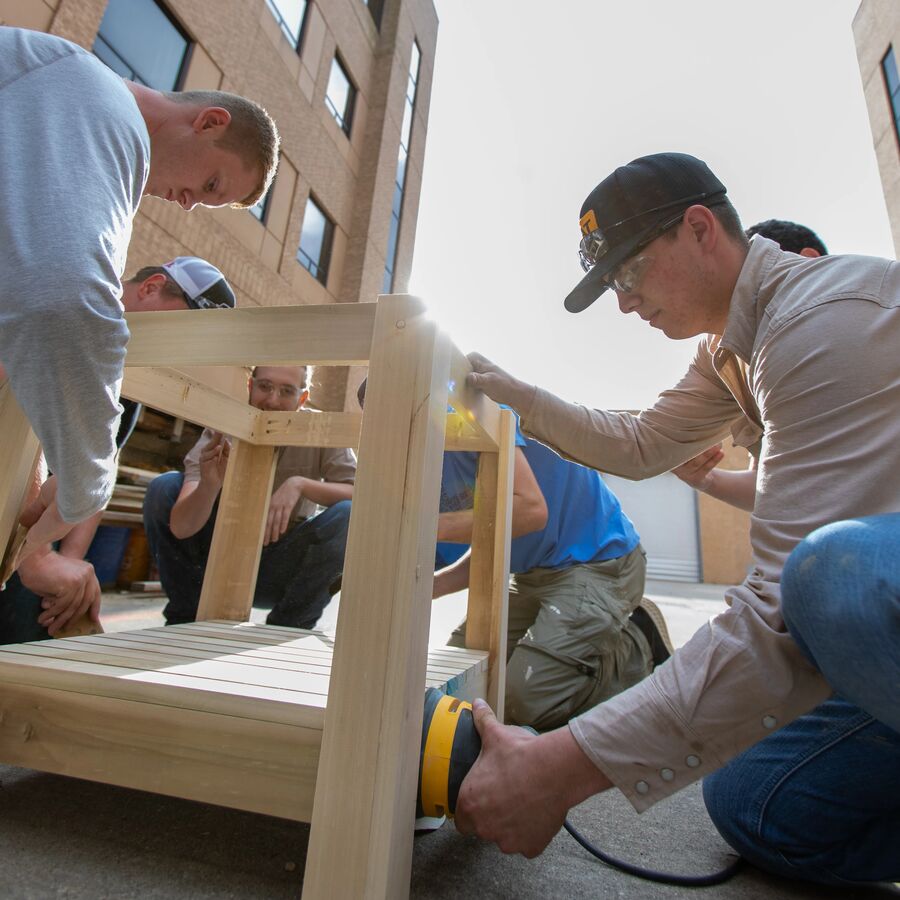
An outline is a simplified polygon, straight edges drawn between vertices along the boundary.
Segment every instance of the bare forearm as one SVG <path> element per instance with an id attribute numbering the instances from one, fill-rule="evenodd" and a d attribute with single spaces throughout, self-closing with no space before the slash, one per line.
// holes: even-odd
<path id="1" fill-rule="evenodd" d="M 295 476 L 302 480 L 302 495 L 319 505 L 327 507 L 344 500 L 352 500 L 353 485 L 349 484 L 316 480 Z"/>
<path id="2" fill-rule="evenodd" d="M 170 515 L 170 529 L 176 538 L 184 539 L 197 533 L 208 521 L 220 489 L 209 485 L 201 480 L 193 491 L 180 497 L 173 506 Z"/>
<path id="3" fill-rule="evenodd" d="M 470 569 L 470 550 L 455 563 L 437 572 L 434 577 L 433 588 L 433 599 L 466 589 L 469 583 Z"/>
<path id="4" fill-rule="evenodd" d="M 752 470 L 733 471 L 720 469 L 713 469 L 709 473 L 703 486 L 698 488 L 710 496 L 746 511 L 753 511 L 755 503 L 756 489 L 756 472 Z"/>
<path id="5" fill-rule="evenodd" d="M 100 511 L 77 525 L 61 540 L 59 551 L 61 555 L 75 559 L 83 559 L 87 553 L 101 520 L 103 513 Z"/>

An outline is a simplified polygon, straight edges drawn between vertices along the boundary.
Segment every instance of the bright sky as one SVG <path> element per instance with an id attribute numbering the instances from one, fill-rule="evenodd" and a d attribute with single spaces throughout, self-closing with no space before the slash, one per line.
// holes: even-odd
<path id="1" fill-rule="evenodd" d="M 577 258 L 579 208 L 589 191 L 616 167 L 638 156 L 666 150 L 689 152 L 705 160 L 725 184 L 745 226 L 771 217 L 797 220 L 817 230 L 831 252 L 894 256 L 850 26 L 859 0 L 682 0 L 560 0 L 541 4 L 510 0 L 435 0 L 440 22 L 411 292 L 420 295 L 463 351 L 477 349 L 523 379 L 536 382 L 570 400 L 611 408 L 642 407 L 681 377 L 696 340 L 672 342 L 633 315 L 622 316 L 609 292 L 582 314 L 567 314 L 561 302 L 582 274 Z"/>

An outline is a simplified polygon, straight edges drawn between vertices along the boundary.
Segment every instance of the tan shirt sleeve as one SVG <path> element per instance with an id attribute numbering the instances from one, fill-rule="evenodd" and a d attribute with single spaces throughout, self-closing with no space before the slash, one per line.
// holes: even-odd
<path id="1" fill-rule="evenodd" d="M 602 411 L 566 402 L 541 389 L 537 389 L 530 408 L 521 417 L 522 431 L 551 447 L 565 458 L 604 472 L 634 480 L 648 478 L 668 471 L 706 449 L 730 433 L 732 424 L 743 417 L 742 411 L 715 371 L 708 348 L 708 339 L 703 339 L 686 374 L 674 388 L 662 393 L 653 407 L 638 414 Z"/>
<path id="2" fill-rule="evenodd" d="M 824 700 L 832 690 L 786 633 L 780 609 L 780 574 L 789 552 L 809 533 L 827 522 L 900 510 L 900 481 L 896 477 L 900 439 L 900 372 L 895 348 L 900 345 L 900 313 L 867 300 L 847 300 L 820 305 L 775 326 L 756 354 L 751 371 L 753 391 L 767 426 L 756 505 L 750 524 L 755 566 L 743 584 L 726 593 L 730 608 L 712 620 L 650 678 L 571 722 L 570 729 L 584 751 L 640 811 L 723 764 L 740 752 Z"/>
<path id="3" fill-rule="evenodd" d="M 353 484 L 355 480 L 357 462 L 354 450 L 347 448 L 324 448 L 322 451 L 320 476 L 323 481 L 337 483 Z"/>

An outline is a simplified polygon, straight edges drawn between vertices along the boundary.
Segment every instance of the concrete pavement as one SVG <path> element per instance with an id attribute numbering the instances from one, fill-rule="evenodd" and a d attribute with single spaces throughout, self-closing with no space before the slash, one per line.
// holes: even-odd
<path id="1" fill-rule="evenodd" d="M 209 898 L 296 898 L 300 893 L 309 826 L 278 819 L 0 765 L 0 897 L 4 900 L 120 900 L 205 900 Z M 568 897 L 633 898 L 679 898 L 691 896 L 689 889 L 651 884 L 611 870 L 590 857 L 563 831 L 539 859 L 503 856 L 495 847 L 459 835 L 450 823 L 438 831 L 415 838 L 411 897 L 432 900 L 440 898 L 545 898 Z M 606 850 L 643 866 L 690 874 L 714 871 L 732 858 L 707 818 L 697 786 L 676 795 L 638 818 L 626 801 L 614 792 L 591 799 L 573 812 L 574 823 Z M 872 898 L 889 896 L 887 888 L 833 890 L 783 881 L 746 867 L 734 880 L 696 895 L 726 900 L 817 898 Z M 684 642 L 698 625 L 723 606 L 721 587 L 650 582 L 647 590 L 664 611 L 676 645 Z M 112 595 L 104 604 L 107 631 L 160 624 L 161 599 Z M 457 595 L 436 603 L 432 637 L 449 634 L 465 604 Z"/>

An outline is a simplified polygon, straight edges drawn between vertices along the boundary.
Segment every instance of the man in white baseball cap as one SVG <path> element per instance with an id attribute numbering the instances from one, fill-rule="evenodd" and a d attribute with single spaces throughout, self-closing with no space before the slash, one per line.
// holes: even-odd
<path id="1" fill-rule="evenodd" d="M 94 621 L 99 617 L 101 591 L 92 565 L 84 559 L 100 521 L 103 512 L 98 512 L 76 525 L 59 543 L 58 550 L 48 543 L 23 561 L 16 574 L 12 575 L 0 595 L 0 644 L 41 640 L 53 635 L 88 611 Z M 236 305 L 234 292 L 222 272 L 206 260 L 191 256 L 182 256 L 162 265 L 143 267 L 122 284 L 122 303 L 126 312 L 221 308 L 232 308 Z M 121 398 L 123 410 L 115 443 L 120 450 L 133 430 L 141 411 L 140 403 Z"/>

